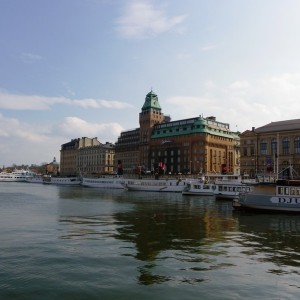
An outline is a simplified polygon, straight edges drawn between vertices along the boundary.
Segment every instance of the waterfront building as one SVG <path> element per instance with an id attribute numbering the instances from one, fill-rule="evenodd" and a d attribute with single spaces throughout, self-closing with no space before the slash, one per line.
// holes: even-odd
<path id="1" fill-rule="evenodd" d="M 129 174 L 133 172 L 139 165 L 140 167 L 139 156 L 140 134 L 140 130 L 141 129 L 137 128 L 135 129 L 122 132 L 121 132 L 120 136 L 117 141 L 115 146 L 116 156 L 116 160 L 118 160 L 122 162 L 123 170 L 125 174 Z"/>
<path id="2" fill-rule="evenodd" d="M 123 161 L 124 174 L 131 171 L 142 173 L 146 172 L 159 173 L 192 173 L 196 174 L 201 173 L 224 173 L 239 174 L 240 170 L 239 159 L 240 151 L 239 134 L 231 131 L 228 123 L 217 121 L 215 117 L 209 117 L 205 118 L 201 116 L 175 121 L 171 121 L 170 117 L 163 114 L 156 94 L 151 90 L 146 96 L 144 104 L 139 115 L 139 121 L 140 127 L 133 130 L 122 132 L 116 144 L 116 159 Z"/>
<path id="3" fill-rule="evenodd" d="M 46 174 L 51 175 L 52 175 L 56 176 L 60 174 L 59 165 L 59 163 L 57 163 L 56 158 L 57 157 L 54 157 L 52 162 L 46 165 Z"/>
<path id="4" fill-rule="evenodd" d="M 77 170 L 82 174 L 113 174 L 115 169 L 115 149 L 114 144 L 106 142 L 104 145 L 99 142 L 95 145 L 86 146 L 78 148 L 77 159 Z"/>
<path id="5" fill-rule="evenodd" d="M 83 174 L 103 174 L 108 173 L 112 174 L 115 169 L 115 148 L 113 144 L 107 142 L 104 144 L 100 143 L 96 137 L 92 138 L 83 137 L 81 138 L 73 139 L 69 142 L 61 145 L 60 156 L 60 169 L 61 175 L 66 176 L 76 175 Z"/>
<path id="6" fill-rule="evenodd" d="M 72 139 L 71 141 L 61 145 L 60 156 L 60 169 L 61 175 L 66 176 L 71 176 L 76 175 L 78 174 L 77 165 L 77 151 L 79 147 L 79 145 L 80 139 L 78 138 L 76 139 Z"/>
<path id="7" fill-rule="evenodd" d="M 258 128 L 252 128 L 252 130 L 247 130 L 240 135 L 241 149 L 241 170 L 242 174 L 247 174 L 251 177 L 255 177 L 257 174 L 267 176 L 269 175 L 269 178 L 276 178 L 278 173 L 281 176 L 288 175 L 288 167 L 291 165 L 296 173 L 300 175 L 300 119 L 296 119 L 292 120 L 288 120 L 273 122 L 270 123 Z"/>

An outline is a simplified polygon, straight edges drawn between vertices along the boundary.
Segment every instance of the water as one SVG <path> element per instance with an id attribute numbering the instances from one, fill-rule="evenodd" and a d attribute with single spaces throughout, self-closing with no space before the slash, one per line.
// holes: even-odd
<path id="1" fill-rule="evenodd" d="M 24 183 L 0 183 L 0 299 L 144 299 L 300 299 L 300 215 L 239 213 L 232 210 L 230 201 L 217 201 L 209 197 L 192 197 L 169 193 L 149 193 L 94 189 L 79 187 L 62 187 Z"/>

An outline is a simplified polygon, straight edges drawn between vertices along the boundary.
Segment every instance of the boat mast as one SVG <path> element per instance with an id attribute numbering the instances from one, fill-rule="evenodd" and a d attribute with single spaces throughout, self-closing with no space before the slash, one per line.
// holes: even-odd
<path id="1" fill-rule="evenodd" d="M 277 152 L 275 156 L 276 160 L 276 174 L 275 172 L 276 176 L 275 179 L 278 180 L 279 168 L 279 159 L 278 161 L 279 153 L 279 133 L 277 133 L 277 148 L 276 152 Z"/>

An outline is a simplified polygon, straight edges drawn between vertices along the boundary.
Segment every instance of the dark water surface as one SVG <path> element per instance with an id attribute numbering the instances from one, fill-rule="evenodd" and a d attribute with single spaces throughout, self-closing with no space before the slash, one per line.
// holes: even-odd
<path id="1" fill-rule="evenodd" d="M 300 299 L 300 215 L 238 213 L 231 210 L 231 201 L 217 201 L 209 197 L 196 197 L 170 193 L 150 193 L 95 189 L 80 187 L 62 187 L 24 183 L 0 183 L 0 299 L 158 299 Z"/>

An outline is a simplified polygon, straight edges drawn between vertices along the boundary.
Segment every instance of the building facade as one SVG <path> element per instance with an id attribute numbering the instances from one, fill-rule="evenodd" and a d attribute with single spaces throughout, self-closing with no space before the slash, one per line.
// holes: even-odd
<path id="1" fill-rule="evenodd" d="M 108 143 L 102 144 L 97 138 L 93 138 L 81 137 L 83 138 L 74 139 L 69 142 L 62 145 L 60 153 L 60 169 L 61 175 L 66 176 L 72 176 L 82 174 L 113 174 L 115 170 L 115 148 L 114 144 Z"/>
<path id="2" fill-rule="evenodd" d="M 77 139 L 73 139 L 69 142 L 62 145 L 61 144 L 60 157 L 60 171 L 62 176 L 71 176 L 76 175 L 78 174 L 77 165 L 77 153 L 79 146 L 80 139 L 79 138 Z"/>
<path id="3" fill-rule="evenodd" d="M 151 138 L 151 142 L 150 163 L 152 168 L 155 169 L 163 167 L 166 172 L 177 173 L 190 173 L 195 174 L 222 173 L 239 174 L 239 138 L 238 134 L 231 132 L 228 124 L 217 121 L 215 117 L 204 118 L 200 116 L 198 117 L 165 123 L 155 126 Z"/>
<path id="4" fill-rule="evenodd" d="M 247 174 L 251 177 L 254 177 L 258 174 L 272 175 L 276 176 L 287 175 L 288 170 L 291 165 L 297 174 L 300 174 L 300 119 L 275 122 L 273 122 L 258 128 L 253 128 L 244 132 L 240 135 L 241 151 L 241 170 L 242 174 Z"/>
<path id="5" fill-rule="evenodd" d="M 163 114 L 156 94 L 151 91 L 146 95 L 144 104 L 139 115 L 139 120 L 140 128 L 130 131 L 122 132 L 116 144 L 116 159 L 123 161 L 124 174 L 133 171 L 158 173 L 192 173 L 196 174 L 201 173 L 227 173 L 236 174 L 240 172 L 239 157 L 240 151 L 239 134 L 231 131 L 228 124 L 217 121 L 215 117 L 204 118 L 200 116 L 198 117 L 175 121 L 171 121 L 170 117 Z"/>
<path id="6" fill-rule="evenodd" d="M 116 156 L 116 160 L 122 161 L 123 171 L 125 174 L 129 174 L 133 172 L 140 165 L 140 161 L 139 159 L 140 155 L 139 151 L 140 141 L 140 130 L 138 127 L 137 129 L 121 132 L 120 136 L 115 146 Z"/>

